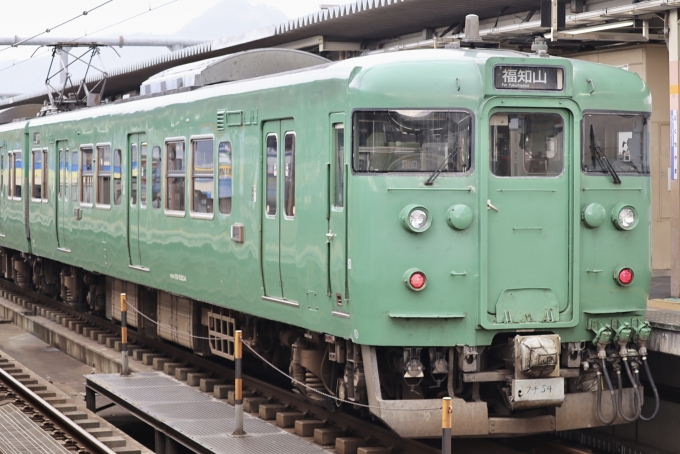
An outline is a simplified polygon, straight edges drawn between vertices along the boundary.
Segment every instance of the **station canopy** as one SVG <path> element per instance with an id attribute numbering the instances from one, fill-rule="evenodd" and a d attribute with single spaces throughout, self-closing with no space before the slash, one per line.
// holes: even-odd
<path id="1" fill-rule="evenodd" d="M 360 0 L 344 5 L 327 7 L 315 13 L 292 20 L 179 50 L 108 73 L 105 97 L 115 99 L 126 93 L 138 94 L 142 83 L 157 74 L 177 66 L 259 48 L 277 47 L 307 51 L 334 60 L 353 57 L 369 53 L 397 51 L 416 48 L 440 47 L 465 38 L 464 29 L 465 15 L 476 14 L 480 17 L 480 34 L 484 41 L 497 42 L 501 47 L 529 51 L 536 37 L 548 38 L 549 54 L 569 54 L 591 50 L 605 46 L 616 46 L 649 42 L 663 43 L 668 10 L 680 8 L 680 0 L 571 0 L 561 4 L 565 9 L 565 27 L 556 34 L 553 42 L 550 28 L 541 27 L 541 0 L 451 0 Z M 47 98 L 47 91 L 0 98 L 0 109 L 17 105 L 41 103 Z M 102 76 L 93 76 L 86 82 L 93 87 Z"/>

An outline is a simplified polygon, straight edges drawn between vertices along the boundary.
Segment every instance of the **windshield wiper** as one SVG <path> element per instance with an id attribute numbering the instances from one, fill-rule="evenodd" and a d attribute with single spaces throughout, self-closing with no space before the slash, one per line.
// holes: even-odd
<path id="1" fill-rule="evenodd" d="M 446 157 L 442 163 L 436 168 L 424 184 L 428 186 L 433 184 L 435 179 L 439 176 L 448 163 L 452 161 L 457 156 L 458 152 L 458 147 L 454 146 L 451 151 Z"/>
<path id="2" fill-rule="evenodd" d="M 613 180 L 613 184 L 620 185 L 621 181 L 619 177 L 606 155 L 598 145 L 596 145 L 594 131 L 592 123 L 590 129 L 590 143 L 591 155 L 595 155 L 599 161 L 604 170 L 611 174 Z"/>

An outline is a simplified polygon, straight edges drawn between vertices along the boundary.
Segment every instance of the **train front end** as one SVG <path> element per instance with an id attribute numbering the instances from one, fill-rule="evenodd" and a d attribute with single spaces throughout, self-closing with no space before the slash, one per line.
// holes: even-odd
<path id="1" fill-rule="evenodd" d="M 375 57 L 354 71 L 348 86 L 352 101 L 351 134 L 345 141 L 347 148 L 347 299 L 344 310 L 351 311 L 355 359 L 345 378 L 345 393 L 353 397 L 365 395 L 371 411 L 404 437 L 440 436 L 440 397 L 453 397 L 453 434 L 464 436 L 527 434 L 615 424 L 639 417 L 643 395 L 637 377 L 643 374 L 650 329 L 644 318 L 650 280 L 650 210 L 649 141 L 651 98 L 645 85 L 635 73 L 580 61 L 510 52 L 445 49 Z M 606 384 L 609 379 L 617 387 L 616 377 L 622 377 L 622 391 L 612 400 Z"/>

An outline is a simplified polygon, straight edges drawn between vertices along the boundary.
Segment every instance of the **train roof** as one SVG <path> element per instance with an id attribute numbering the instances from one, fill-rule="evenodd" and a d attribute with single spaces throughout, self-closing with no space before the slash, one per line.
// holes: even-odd
<path id="1" fill-rule="evenodd" d="M 31 126 L 64 122 L 112 115 L 151 111 L 172 104 L 184 104 L 216 97 L 331 80 L 343 80 L 347 81 L 358 76 L 370 77 L 370 69 L 382 66 L 400 66 L 418 64 L 449 62 L 461 63 L 460 71 L 468 71 L 474 67 L 484 67 L 489 60 L 494 58 L 531 65 L 538 65 L 547 63 L 566 62 L 574 68 L 574 72 L 589 72 L 590 77 L 607 79 L 607 84 L 616 74 L 619 79 L 628 80 L 632 77 L 644 86 L 639 76 L 621 69 L 605 65 L 579 60 L 573 60 L 560 57 L 546 56 L 509 50 L 489 49 L 463 49 L 414 50 L 363 56 L 347 60 L 328 63 L 285 72 L 201 87 L 194 90 L 142 99 L 132 99 L 126 102 L 121 102 L 36 118 L 30 120 Z M 18 123 L 8 129 L 20 127 Z M 478 72 L 480 80 L 483 76 Z"/>

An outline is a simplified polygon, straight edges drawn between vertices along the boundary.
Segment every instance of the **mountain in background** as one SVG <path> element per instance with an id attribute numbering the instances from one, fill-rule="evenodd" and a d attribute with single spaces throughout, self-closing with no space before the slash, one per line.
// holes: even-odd
<path id="1" fill-rule="evenodd" d="M 264 4 L 252 5 L 246 0 L 223 0 L 198 17 L 189 22 L 179 31 L 165 35 L 158 35 L 143 33 L 125 36 L 126 39 L 143 38 L 169 38 L 204 39 L 208 41 L 242 33 L 288 20 L 287 16 L 279 9 Z M 5 70 L 1 70 L 12 65 L 12 60 L 0 60 L 0 94 L 19 93 L 31 93 L 43 90 L 51 58 L 51 52 L 43 56 L 37 56 L 32 59 Z M 108 71 L 140 62 L 170 52 L 167 48 L 153 47 L 125 47 L 113 49 L 101 48 L 101 57 L 104 67 Z M 84 74 L 84 66 L 80 64 L 71 66 L 73 83 L 77 84 Z M 70 52 L 74 55 L 81 55 L 86 49 L 77 47 Z M 58 85 L 59 75 L 53 79 L 53 86 Z M 99 68 L 99 61 L 95 57 L 93 64 Z M 153 20 L 152 12 L 146 20 Z M 110 36 L 115 36 L 115 30 L 111 33 L 109 28 Z M 58 68 L 56 60 L 53 68 Z M 91 70 L 90 74 L 97 73 Z M 39 50 L 37 54 L 45 51 Z"/>

